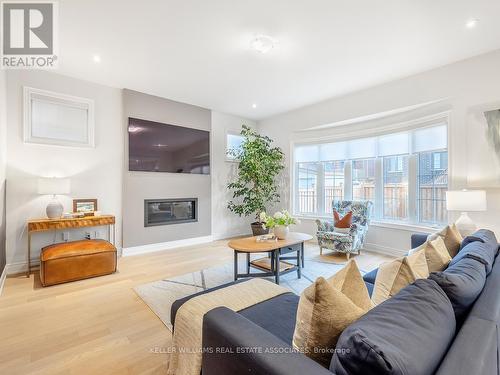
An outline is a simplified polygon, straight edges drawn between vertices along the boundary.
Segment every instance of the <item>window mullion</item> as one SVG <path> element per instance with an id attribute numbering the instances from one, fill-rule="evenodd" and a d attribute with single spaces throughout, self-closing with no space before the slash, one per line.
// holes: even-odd
<path id="1" fill-rule="evenodd" d="M 408 211 L 409 219 L 411 223 L 418 223 L 418 209 L 417 211 L 418 203 L 418 176 L 417 178 L 418 170 L 418 155 L 414 154 L 409 156 L 408 169 Z"/>
<path id="2" fill-rule="evenodd" d="M 375 188 L 374 211 L 374 217 L 378 219 L 383 218 L 383 208 L 384 202 L 383 185 L 384 187 L 383 180 L 383 158 L 380 157 L 375 160 Z"/>
<path id="3" fill-rule="evenodd" d="M 300 185 L 300 170 L 299 163 L 295 163 L 295 167 L 294 186 L 295 187 L 294 192 L 293 212 L 296 214 L 301 213 L 300 206 L 299 183 Z"/>
<path id="4" fill-rule="evenodd" d="M 325 208 L 324 204 L 325 198 L 325 180 L 324 163 L 320 162 L 318 164 L 318 172 L 317 185 L 316 194 L 317 198 L 316 203 L 316 213 L 320 215 L 324 215 L 325 213 Z"/>
<path id="5" fill-rule="evenodd" d="M 353 194 L 352 173 L 352 160 L 351 162 L 350 160 L 345 162 L 344 171 L 344 199 L 347 200 L 352 200 L 353 198 Z"/>

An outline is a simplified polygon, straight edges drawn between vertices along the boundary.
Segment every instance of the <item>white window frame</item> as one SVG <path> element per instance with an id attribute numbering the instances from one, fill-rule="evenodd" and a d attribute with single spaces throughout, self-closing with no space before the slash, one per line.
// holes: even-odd
<path id="1" fill-rule="evenodd" d="M 94 101 L 90 99 L 63 94 L 59 93 L 25 86 L 23 89 L 23 114 L 24 142 L 28 143 L 50 145 L 72 147 L 95 148 L 95 130 L 94 107 Z M 32 101 L 35 99 L 58 105 L 78 108 L 87 111 L 87 117 L 86 128 L 87 140 L 84 142 L 76 142 L 71 140 L 37 137 L 33 136 L 32 131 Z"/>
<path id="2" fill-rule="evenodd" d="M 360 138 L 372 137 L 387 134 L 435 127 L 439 122 L 447 126 L 447 151 L 448 189 L 452 189 L 452 166 L 451 162 L 452 146 L 450 141 L 451 115 L 450 110 L 440 113 L 400 123 L 380 126 L 375 129 L 365 129 L 354 131 L 339 132 L 335 135 L 313 138 L 306 138 L 302 133 L 299 140 L 291 139 L 290 144 L 290 156 L 289 165 L 291 173 L 290 194 L 290 210 L 298 217 L 304 219 L 313 219 L 318 218 L 331 219 L 331 217 L 320 213 L 308 215 L 297 212 L 296 201 L 296 187 L 295 180 L 296 176 L 294 148 L 299 145 L 311 145 L 334 142 L 340 142 Z M 413 142 L 409 141 L 408 190 L 408 221 L 394 221 L 382 219 L 383 215 L 383 172 L 382 157 L 375 158 L 375 199 L 373 213 L 376 219 L 372 220 L 372 225 L 384 227 L 405 228 L 409 230 L 421 230 L 425 231 L 439 227 L 440 224 L 418 223 L 417 190 L 417 154 L 414 150 Z M 349 175 L 345 174 L 346 184 L 344 194 L 346 200 L 352 199 L 352 186 L 347 187 L 347 181 L 352 181 L 351 168 L 349 168 Z M 351 160 L 345 160 L 346 166 L 351 164 Z"/>
<path id="3" fill-rule="evenodd" d="M 239 131 L 235 130 L 226 130 L 225 133 L 225 140 L 224 138 L 225 146 L 224 150 L 225 158 L 226 162 L 230 162 L 239 163 L 239 159 L 237 158 L 233 158 L 228 155 L 228 137 L 229 135 L 238 136 L 244 138 L 240 133 Z"/>

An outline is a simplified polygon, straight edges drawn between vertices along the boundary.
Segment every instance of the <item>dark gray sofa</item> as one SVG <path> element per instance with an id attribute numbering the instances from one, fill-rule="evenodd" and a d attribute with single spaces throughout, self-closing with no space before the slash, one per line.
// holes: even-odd
<path id="1" fill-rule="evenodd" d="M 291 346 L 299 297 L 292 293 L 287 293 L 243 310 L 237 313 L 223 307 L 213 309 L 205 315 L 203 325 L 203 346 L 205 350 L 203 355 L 202 370 L 203 375 L 246 374 L 332 374 L 332 372 L 304 355 L 293 350 Z M 499 349 L 500 333 L 498 327 L 500 320 L 500 264 L 496 257 L 483 289 L 461 326 L 457 325 L 456 333 L 449 347 L 443 349 L 444 357 L 439 359 L 435 374 L 440 375 L 471 374 L 500 375 L 499 364 L 500 353 Z M 376 269 L 364 276 L 365 282 L 371 294 L 376 274 Z M 418 234 L 412 236 L 412 248 L 426 241 L 427 235 Z M 172 321 L 174 324 L 176 309 L 189 298 L 185 298 L 172 308 Z M 424 348 L 414 348 L 408 347 L 403 350 L 427 350 Z M 495 239 L 496 253 L 499 251 Z M 473 243 L 470 247 L 476 247 Z"/>

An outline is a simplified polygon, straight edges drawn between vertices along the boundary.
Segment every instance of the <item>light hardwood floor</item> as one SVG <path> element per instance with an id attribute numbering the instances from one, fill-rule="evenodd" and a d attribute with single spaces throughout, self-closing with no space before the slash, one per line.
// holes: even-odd
<path id="1" fill-rule="evenodd" d="M 112 275 L 45 288 L 41 287 L 37 271 L 28 279 L 24 276 L 7 278 L 0 301 L 0 374 L 87 374 L 162 374 L 166 373 L 167 354 L 162 353 L 162 349 L 170 346 L 171 334 L 135 293 L 132 288 L 137 285 L 195 271 L 207 267 L 232 261 L 232 252 L 226 245 L 228 241 L 217 241 L 210 244 L 168 250 L 140 256 L 120 258 L 118 264 L 118 272 Z M 360 256 L 354 257 L 362 270 L 369 270 L 392 258 L 376 253 L 363 252 Z M 345 262 L 345 257 L 325 251 L 321 257 L 317 245 L 309 242 L 306 246 L 306 268 L 308 258 L 320 258 L 324 261 L 338 263 Z"/>

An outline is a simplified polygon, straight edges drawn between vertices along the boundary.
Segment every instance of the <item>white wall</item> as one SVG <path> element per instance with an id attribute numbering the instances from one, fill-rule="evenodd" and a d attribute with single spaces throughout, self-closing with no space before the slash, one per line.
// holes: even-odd
<path id="1" fill-rule="evenodd" d="M 212 236 L 217 239 L 246 234 L 251 233 L 250 224 L 254 218 L 252 217 L 240 217 L 228 210 L 226 206 L 233 196 L 227 188 L 227 184 L 236 177 L 238 163 L 226 160 L 226 135 L 228 131 L 239 133 L 243 124 L 247 125 L 251 127 L 255 127 L 255 123 L 250 120 L 218 112 L 212 111 L 212 129 L 211 133 L 212 141 L 212 166 L 211 170 L 212 178 Z"/>
<path id="2" fill-rule="evenodd" d="M 0 276 L 4 269 L 6 262 L 5 234 L 6 234 L 5 206 L 6 178 L 6 99 L 6 74 L 4 70 L 0 70 L 0 75 Z M 1 291 L 2 280 L 0 277 L 0 293 Z"/>
<path id="3" fill-rule="evenodd" d="M 65 211 L 72 211 L 71 198 L 98 198 L 99 209 L 104 213 L 114 214 L 117 218 L 116 232 L 117 248 L 121 246 L 123 143 L 121 90 L 100 85 L 44 71 L 16 71 L 12 70 L 7 72 L 7 182 L 7 261 L 10 273 L 21 271 L 25 266 L 27 250 L 26 220 L 30 218 L 45 217 L 45 207 L 50 197 L 37 195 L 37 177 L 42 176 L 52 176 L 67 177 L 71 178 L 71 197 L 62 197 Z M 95 148 L 79 148 L 29 144 L 23 143 L 23 85 L 91 99 L 95 100 Z M 46 233 L 34 234 L 31 258 L 33 264 L 38 262 L 40 248 L 49 243 L 62 240 L 62 234 Z M 84 234 L 80 231 L 71 231 L 70 240 L 80 239 Z M 105 228 L 98 228 L 101 237 L 105 237 L 107 233 Z"/>
<path id="4" fill-rule="evenodd" d="M 484 213 L 472 213 L 471 216 L 479 226 L 493 229 L 500 238 L 500 223 L 498 219 L 500 208 L 500 166 L 498 156 L 493 152 L 486 135 L 486 124 L 482 111 L 500 108 L 500 50 L 490 53 L 427 72 L 341 97 L 335 98 L 276 116 L 259 122 L 258 129 L 275 140 L 286 154 L 288 168 L 291 141 L 314 136 L 329 136 L 355 129 L 367 128 L 414 119 L 445 110 L 451 110 L 449 131 L 450 175 L 450 187 L 454 189 L 463 188 L 487 188 L 488 211 Z M 410 235 L 416 228 L 399 229 L 371 226 L 367 240 L 369 246 L 390 252 L 402 252 L 408 248 Z M 441 99 L 445 99 L 438 103 L 381 120 L 364 122 L 357 125 L 347 125 L 314 132 L 300 132 L 308 128 L 379 113 L 422 103 L 434 101 Z M 290 208 L 290 187 L 288 183 L 282 188 L 282 206 Z M 297 229 L 314 233 L 315 229 L 312 221 L 305 221 Z"/>

